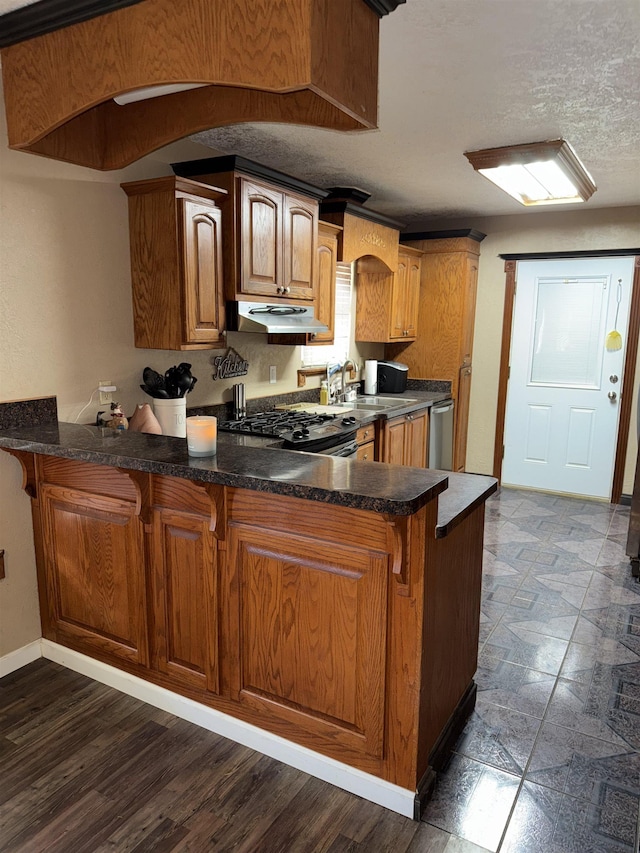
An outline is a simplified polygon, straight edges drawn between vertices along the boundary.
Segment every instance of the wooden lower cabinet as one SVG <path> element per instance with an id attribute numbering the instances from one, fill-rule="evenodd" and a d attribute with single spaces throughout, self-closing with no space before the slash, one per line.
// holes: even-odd
<path id="1" fill-rule="evenodd" d="M 376 450 L 377 438 L 377 431 L 375 421 L 359 428 L 356 435 L 357 448 L 356 459 L 359 461 L 377 461 L 377 454 Z"/>
<path id="2" fill-rule="evenodd" d="M 428 436 L 429 420 L 428 409 L 416 413 L 412 413 L 388 420 L 383 424 L 381 439 L 381 461 L 392 464 L 405 465 L 415 467 L 426 467 L 428 454 Z"/>
<path id="3" fill-rule="evenodd" d="M 157 668 L 178 682 L 215 693 L 219 693 L 219 628 L 220 622 L 217 574 L 217 544 L 209 528 L 209 518 L 178 510 L 159 508 L 154 511 L 151 568 L 155 625 L 155 660 Z"/>
<path id="4" fill-rule="evenodd" d="M 236 577 L 239 600 L 238 631 L 241 663 L 233 697 L 257 710 L 297 724 L 312 735 L 318 735 L 377 758 L 382 758 L 384 722 L 384 679 L 386 639 L 387 556 L 362 546 L 346 546 L 318 536 L 289 534 L 282 531 L 234 524 L 230 531 L 229 564 Z"/>
<path id="5" fill-rule="evenodd" d="M 40 490 L 40 500 L 50 618 L 55 631 L 54 639 L 89 653 L 98 652 L 112 659 L 147 665 L 149 660 L 143 533 L 135 514 L 135 503 L 115 497 L 91 493 L 66 486 L 43 484 Z"/>
<path id="6" fill-rule="evenodd" d="M 437 499 L 404 518 L 341 506 L 18 452 L 25 474 L 25 487 L 31 497 L 45 637 L 409 790 L 422 790 L 433 781 L 434 754 L 439 750 L 443 732 L 456 733 L 473 706 L 482 544 L 482 505 L 467 522 L 441 540 L 436 540 Z M 417 426 L 416 445 L 425 436 Z"/>

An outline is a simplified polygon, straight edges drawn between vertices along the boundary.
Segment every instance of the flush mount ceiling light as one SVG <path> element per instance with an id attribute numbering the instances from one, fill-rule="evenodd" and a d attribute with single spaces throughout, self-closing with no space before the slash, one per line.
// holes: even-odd
<path id="1" fill-rule="evenodd" d="M 560 139 L 548 141 L 466 152 L 465 156 L 476 170 L 525 206 L 573 203 L 587 201 L 596 190 L 596 185 L 568 142 Z"/>

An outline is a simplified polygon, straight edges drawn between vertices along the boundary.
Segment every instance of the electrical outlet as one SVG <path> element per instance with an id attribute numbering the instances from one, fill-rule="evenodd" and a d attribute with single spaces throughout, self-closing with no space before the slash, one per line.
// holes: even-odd
<path id="1" fill-rule="evenodd" d="M 99 404 L 102 405 L 110 404 L 113 399 L 113 392 L 115 389 L 110 380 L 98 380 L 99 400 Z"/>
<path id="2" fill-rule="evenodd" d="M 275 366 L 270 366 L 269 371 L 269 380 L 270 384 L 275 384 L 277 381 L 277 375 L 276 366 L 274 365 Z"/>

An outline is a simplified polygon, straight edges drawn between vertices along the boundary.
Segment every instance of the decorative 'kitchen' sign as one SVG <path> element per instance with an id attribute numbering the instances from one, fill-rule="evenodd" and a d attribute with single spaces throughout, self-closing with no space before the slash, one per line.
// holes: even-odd
<path id="1" fill-rule="evenodd" d="M 213 380 L 233 378 L 248 374 L 249 363 L 232 348 L 228 348 L 223 355 L 213 357 L 212 362 L 214 369 L 213 376 Z"/>

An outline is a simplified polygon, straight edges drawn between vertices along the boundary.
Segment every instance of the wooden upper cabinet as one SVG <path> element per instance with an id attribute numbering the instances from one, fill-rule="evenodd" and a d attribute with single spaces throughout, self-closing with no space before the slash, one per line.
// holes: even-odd
<path id="1" fill-rule="evenodd" d="M 311 303 L 317 296 L 317 260 L 319 200 L 326 192 L 293 177 L 275 171 L 242 157 L 232 155 L 223 157 L 173 164 L 174 170 L 187 178 L 224 188 L 228 194 L 223 210 L 223 245 L 225 276 L 225 299 L 267 302 L 301 300 Z"/>
<path id="2" fill-rule="evenodd" d="M 241 262 L 241 272 L 240 289 L 242 293 L 261 295 L 274 295 L 282 276 L 282 194 L 264 185 L 241 179 L 240 184 L 240 226 L 242 239 L 240 244 Z"/>
<path id="3" fill-rule="evenodd" d="M 318 332 L 307 335 L 306 345 L 320 344 L 324 345 L 333 343 L 335 331 L 335 313 L 338 235 L 341 229 L 337 226 L 320 221 L 318 227 L 317 260 L 316 267 L 317 285 L 315 309 L 315 317 L 327 327 L 327 332 Z"/>
<path id="4" fill-rule="evenodd" d="M 417 333 L 421 267 L 421 251 L 407 247 L 401 247 L 398 254 L 397 269 L 393 272 L 389 270 L 378 260 L 372 257 L 362 258 L 357 265 L 357 282 L 356 339 L 365 341 L 392 342 L 398 340 L 409 341 L 415 339 Z"/>
<path id="5" fill-rule="evenodd" d="M 283 200 L 283 275 L 282 284 L 288 296 L 303 299 L 313 299 L 316 294 L 314 277 L 315 273 L 318 232 L 318 205 L 310 200 L 284 193 Z"/>
<path id="6" fill-rule="evenodd" d="M 222 212 L 217 203 L 227 195 L 224 190 L 180 178 L 169 177 L 121 185 L 129 198 L 129 216 L 134 338 L 136 347 L 177 350 L 204 349 L 221 346 L 225 327 L 224 301 L 222 287 Z"/>
<path id="7" fill-rule="evenodd" d="M 411 237 L 411 246 L 422 251 L 421 272 L 421 285 L 419 293 L 418 332 L 414 342 L 403 345 L 398 342 L 391 343 L 385 350 L 385 358 L 398 360 L 407 364 L 411 378 L 450 381 L 452 396 L 456 403 L 453 469 L 464 471 L 468 425 L 468 404 L 472 370 L 465 374 L 465 368 L 471 368 L 473 355 L 473 341 L 480 246 L 485 235 L 472 229 L 455 232 L 426 232 L 421 234 L 405 235 L 405 239 Z"/>
<path id="8" fill-rule="evenodd" d="M 386 349 L 386 357 L 399 360 L 409 365 L 411 378 L 447 380 L 457 387 L 460 367 L 472 361 L 478 267 L 481 240 L 485 235 L 469 230 L 469 236 L 437 237 L 412 240 L 411 245 L 422 252 L 419 295 L 418 334 L 415 341 L 406 346 L 393 344 Z"/>
<path id="9" fill-rule="evenodd" d="M 392 312 L 389 339 L 410 339 L 416 337 L 420 286 L 421 260 L 422 252 L 401 245 L 398 256 L 398 268 L 392 284 Z"/>
<path id="10" fill-rule="evenodd" d="M 240 216 L 236 232 L 232 240 L 238 248 L 239 260 L 236 294 L 227 293 L 228 298 L 243 296 L 313 300 L 316 292 L 315 278 L 318 219 L 318 205 L 316 201 L 297 196 L 265 183 L 240 177 L 237 183 Z"/>
<path id="11" fill-rule="evenodd" d="M 464 276 L 465 288 L 464 286 L 463 304 L 461 312 L 461 332 L 460 336 L 461 346 L 460 352 L 462 357 L 461 366 L 471 365 L 472 361 L 473 343 L 476 301 L 478 272 L 478 257 L 468 256 L 466 260 L 466 268 Z"/>
<path id="12" fill-rule="evenodd" d="M 179 201 L 179 223 L 182 230 L 184 271 L 183 286 L 186 338 L 187 343 L 202 343 L 207 344 L 220 341 L 221 333 L 225 326 L 224 306 L 222 298 L 221 211 L 209 202 L 195 202 L 181 197 Z"/>

